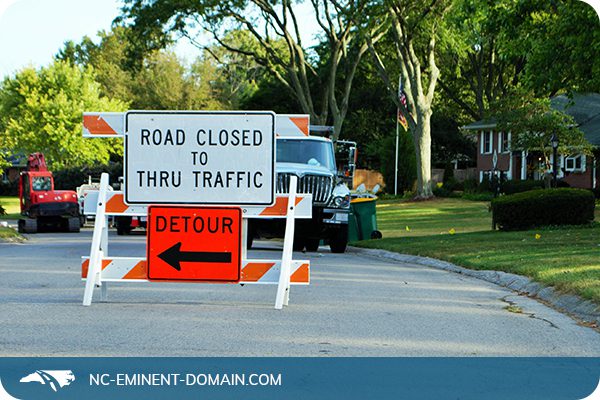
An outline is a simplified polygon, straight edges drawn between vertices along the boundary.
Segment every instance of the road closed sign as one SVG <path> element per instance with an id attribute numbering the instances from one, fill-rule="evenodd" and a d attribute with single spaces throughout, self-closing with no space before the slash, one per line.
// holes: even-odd
<path id="1" fill-rule="evenodd" d="M 274 201 L 275 136 L 274 132 L 275 114 L 271 112 L 206 112 L 174 111 L 170 112 L 130 111 L 125 114 L 125 203 L 130 204 L 194 204 L 247 205 L 272 205 Z"/>
<path id="2" fill-rule="evenodd" d="M 242 213 L 240 207 L 196 207 L 174 206 L 150 206 L 148 216 L 147 250 L 148 274 L 149 280 L 164 281 L 229 282 L 235 283 L 240 281 L 241 261 L 241 229 Z"/>

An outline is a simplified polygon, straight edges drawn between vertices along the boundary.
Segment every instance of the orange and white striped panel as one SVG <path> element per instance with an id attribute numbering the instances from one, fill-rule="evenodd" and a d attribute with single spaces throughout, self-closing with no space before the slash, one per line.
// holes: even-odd
<path id="1" fill-rule="evenodd" d="M 281 218 L 286 217 L 288 200 L 288 195 L 277 195 L 275 204 L 271 206 L 266 206 L 246 207 L 242 208 L 243 218 Z M 130 206 L 125 204 L 124 199 L 123 192 L 119 191 L 107 192 L 106 215 L 147 216 L 147 206 Z M 307 219 L 312 217 L 312 194 L 299 194 L 296 198 L 296 203 L 295 218 L 300 218 Z M 89 190 L 84 193 L 84 215 L 95 215 L 98 201 L 98 190 Z"/>
<path id="2" fill-rule="evenodd" d="M 102 259 L 102 264 L 101 281 L 124 281 L 122 280 L 142 282 L 148 280 L 147 273 L 147 267 L 146 260 L 142 258 L 130 257 L 115 257 L 113 258 Z M 89 257 L 82 257 L 82 279 L 86 281 L 89 265 Z"/>
<path id="3" fill-rule="evenodd" d="M 288 195 L 284 194 L 280 195 L 278 194 L 274 205 L 266 207 L 256 206 L 258 207 L 246 207 L 242 208 L 243 218 L 282 218 L 287 216 Z M 296 199 L 295 218 L 305 219 L 312 218 L 312 194 L 297 194 Z"/>
<path id="4" fill-rule="evenodd" d="M 124 281 L 133 282 L 143 282 L 148 281 L 146 259 L 131 257 L 113 257 L 111 258 L 102 259 L 102 264 L 101 281 L 110 282 Z M 240 284 L 278 284 L 281 267 L 281 260 L 244 260 L 242 265 Z M 295 285 L 308 285 L 310 282 L 310 261 L 306 260 L 293 260 L 291 268 L 290 284 Z M 89 257 L 82 257 L 82 279 L 86 281 L 89 265 Z"/>
<path id="5" fill-rule="evenodd" d="M 242 267 L 240 284 L 278 284 L 281 267 L 281 260 L 245 260 Z M 308 285 L 310 282 L 310 261 L 306 260 L 292 260 L 290 282 L 290 284 L 297 285 Z"/>
<path id="6" fill-rule="evenodd" d="M 147 216 L 147 206 L 130 206 L 125 204 L 124 199 L 123 191 L 114 191 L 112 192 L 107 192 L 107 199 L 105 211 L 106 215 L 117 215 L 140 216 Z M 84 207 L 83 211 L 84 215 L 95 215 L 98 204 L 98 195 L 99 191 L 95 190 L 89 190 L 84 193 Z"/>
<path id="7" fill-rule="evenodd" d="M 277 137 L 302 136 L 309 136 L 310 116 L 303 114 L 277 114 L 275 122 L 276 122 L 275 130 Z"/>
<path id="8" fill-rule="evenodd" d="M 112 138 L 124 136 L 124 113 L 118 112 L 87 112 L 83 114 L 83 137 L 110 137 Z"/>
<path id="9" fill-rule="evenodd" d="M 119 112 L 87 112 L 83 114 L 83 137 L 123 137 L 125 130 L 124 125 L 125 113 Z M 310 116 L 306 114 L 278 114 L 276 117 L 276 132 L 277 136 L 309 136 Z"/>

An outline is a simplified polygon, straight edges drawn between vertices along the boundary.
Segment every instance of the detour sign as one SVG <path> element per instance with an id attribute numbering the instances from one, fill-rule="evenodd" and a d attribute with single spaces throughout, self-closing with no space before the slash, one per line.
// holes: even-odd
<path id="1" fill-rule="evenodd" d="M 196 207 L 174 206 L 150 206 L 148 213 L 147 255 L 149 280 L 162 281 L 232 282 L 236 283 L 240 281 L 241 259 L 241 229 L 242 213 L 240 207 Z"/>

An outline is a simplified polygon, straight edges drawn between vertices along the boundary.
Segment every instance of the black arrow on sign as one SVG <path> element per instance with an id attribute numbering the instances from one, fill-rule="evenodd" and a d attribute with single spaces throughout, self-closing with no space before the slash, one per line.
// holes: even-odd
<path id="1" fill-rule="evenodd" d="M 157 256 L 178 271 L 181 271 L 180 262 L 194 262 L 231 263 L 231 252 L 205 252 L 181 251 L 182 242 L 180 241 Z"/>

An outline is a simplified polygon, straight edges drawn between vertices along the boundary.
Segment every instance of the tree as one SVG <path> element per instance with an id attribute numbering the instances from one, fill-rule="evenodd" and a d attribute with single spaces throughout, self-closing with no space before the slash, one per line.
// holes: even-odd
<path id="1" fill-rule="evenodd" d="M 130 21 L 135 43 L 143 50 L 163 46 L 169 42 L 169 34 L 175 32 L 187 37 L 200 47 L 205 47 L 195 40 L 193 29 L 199 27 L 210 34 L 216 42 L 229 51 L 252 57 L 254 61 L 269 71 L 296 99 L 304 113 L 310 114 L 313 121 L 318 124 L 326 124 L 330 115 L 338 136 L 348 109 L 348 100 L 357 66 L 367 49 L 363 36 L 358 34 L 356 27 L 362 20 L 367 2 L 363 0 L 310 0 L 314 19 L 320 28 L 326 51 L 319 53 L 308 51 L 301 36 L 301 26 L 294 3 L 288 0 L 270 2 L 262 0 L 234 1 L 206 1 L 178 0 L 158 1 L 126 0 L 123 9 L 123 16 L 117 19 L 117 23 Z M 224 40 L 232 30 L 245 30 L 253 36 L 259 48 L 232 45 Z M 372 24 L 370 34 L 374 43 L 383 35 L 380 24 Z"/>
<path id="2" fill-rule="evenodd" d="M 98 34 L 101 40 L 97 45 L 86 36 L 78 45 L 67 41 L 57 55 L 58 59 L 66 60 L 77 65 L 93 67 L 96 80 L 100 83 L 102 95 L 127 101 L 132 109 L 222 109 L 223 105 L 216 94 L 212 83 L 220 79 L 218 67 L 210 63 L 210 59 L 203 57 L 197 59 L 188 70 L 171 50 L 158 50 L 139 53 L 140 59 L 135 62 L 138 68 L 134 68 L 128 63 L 129 33 L 127 28 L 116 26 L 110 32 L 100 31 Z"/>
<path id="3" fill-rule="evenodd" d="M 585 138 L 583 133 L 577 128 L 574 120 L 571 116 L 551 108 L 549 100 L 536 98 L 532 92 L 526 92 L 522 90 L 513 90 L 510 95 L 495 104 L 491 115 L 498 120 L 497 128 L 501 131 L 511 132 L 512 138 L 511 150 L 517 150 L 536 151 L 541 153 L 546 172 L 551 170 L 550 154 L 552 153 L 551 142 L 551 136 L 555 134 L 559 142 L 558 152 L 563 155 L 580 154 L 591 154 L 592 148 Z"/>
<path id="4" fill-rule="evenodd" d="M 418 1 L 400 3 L 395 0 L 385 0 L 382 18 L 387 18 L 390 24 L 396 51 L 394 56 L 386 66 L 368 32 L 366 32 L 368 45 L 380 75 L 384 82 L 388 92 L 402 114 L 407 120 L 414 140 L 417 169 L 417 179 L 416 198 L 423 199 L 433 197 L 431 182 L 431 128 L 430 121 L 433 111 L 432 107 L 436 86 L 440 71 L 436 63 L 436 44 L 439 22 L 444 18 L 450 2 L 442 0 L 432 0 L 426 8 Z M 390 64 L 400 67 L 400 88 L 393 84 L 390 77 Z M 398 95 L 401 91 L 405 95 L 407 103 L 406 107 L 400 100 Z"/>
<path id="5" fill-rule="evenodd" d="M 120 143 L 105 139 L 90 140 L 82 138 L 82 113 L 87 110 L 102 111 L 122 111 L 127 108 L 125 103 L 100 96 L 99 84 L 94 81 L 93 71 L 89 68 L 84 68 L 56 59 L 51 65 L 40 69 L 25 68 L 12 77 L 5 78 L 0 88 L 0 148 L 10 152 L 27 154 L 38 151 L 44 152 L 51 167 L 58 168 L 69 166 L 79 166 L 98 162 L 107 163 L 110 155 L 123 151 Z"/>
<path id="6" fill-rule="evenodd" d="M 511 36 L 512 40 L 509 48 L 508 56 L 520 55 L 526 58 L 521 80 L 525 88 L 532 91 L 539 97 L 552 97 L 559 92 L 570 91 L 586 92 L 591 91 L 600 91 L 600 60 L 597 56 L 600 52 L 600 20 L 595 10 L 583 1 L 573 0 L 550 1 L 538 0 L 530 0 L 525 2 L 516 2 L 517 6 L 512 20 L 508 20 L 506 26 L 511 27 L 506 34 Z"/>
<path id="7" fill-rule="evenodd" d="M 93 67 L 96 81 L 100 84 L 101 95 L 122 100 L 131 103 L 135 103 L 134 87 L 136 86 L 136 74 L 127 65 L 128 34 L 123 27 L 116 27 L 109 31 L 99 31 L 97 35 L 100 40 L 97 44 L 86 36 L 78 44 L 68 40 L 55 57 L 83 67 Z M 147 54 L 144 54 L 142 59 L 137 61 L 141 64 Z"/>
<path id="8" fill-rule="evenodd" d="M 445 20 L 444 41 L 449 44 L 440 55 L 442 72 L 445 78 L 438 81 L 445 98 L 455 103 L 468 120 L 482 119 L 492 103 L 507 95 L 511 89 L 520 86 L 532 91 L 539 97 L 551 97 L 561 91 L 600 91 L 600 60 L 596 56 L 600 51 L 600 28 L 598 16 L 589 5 L 577 0 L 548 1 L 544 0 L 507 0 L 500 2 L 491 2 L 487 0 L 458 0 Z"/>

